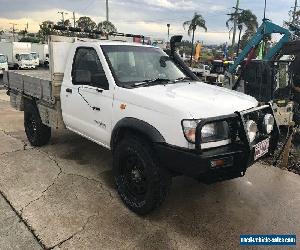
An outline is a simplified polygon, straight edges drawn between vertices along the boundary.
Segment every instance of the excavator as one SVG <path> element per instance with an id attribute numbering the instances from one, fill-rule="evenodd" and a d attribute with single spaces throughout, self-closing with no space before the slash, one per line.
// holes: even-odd
<path id="1" fill-rule="evenodd" d="M 286 138 L 281 149 L 273 163 L 276 166 L 281 157 L 280 167 L 287 168 L 292 142 L 300 144 L 300 88 L 298 88 L 299 92 L 295 91 L 300 83 L 300 28 L 290 24 L 288 29 L 273 23 L 269 20 L 264 18 L 262 24 L 258 29 L 255 35 L 250 40 L 231 66 L 226 75 L 227 83 L 229 88 L 243 92 L 254 97 L 260 102 L 264 103 L 268 102 L 272 104 L 278 127 L 286 130 Z M 277 34 L 282 37 L 276 44 L 261 54 L 261 59 L 255 59 L 259 48 L 265 44 L 267 39 L 273 34 Z"/>
<path id="2" fill-rule="evenodd" d="M 254 97 L 260 102 L 272 102 L 278 126 L 290 126 L 292 123 L 295 109 L 292 95 L 293 84 L 292 77 L 293 73 L 290 67 L 297 56 L 300 55 L 300 41 L 295 41 L 300 29 L 294 26 L 287 29 L 273 23 L 269 19 L 264 19 L 262 24 L 258 29 L 255 35 L 250 40 L 231 66 L 230 66 L 226 76 L 227 80 L 227 87 L 243 92 Z M 254 59 L 260 46 L 265 42 L 266 38 L 270 37 L 273 34 L 277 34 L 282 37 L 277 43 L 266 51 L 261 59 Z M 287 49 L 293 44 L 293 50 Z"/>

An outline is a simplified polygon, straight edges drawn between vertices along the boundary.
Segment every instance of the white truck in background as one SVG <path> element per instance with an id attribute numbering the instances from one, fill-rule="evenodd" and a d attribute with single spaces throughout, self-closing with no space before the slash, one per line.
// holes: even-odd
<path id="1" fill-rule="evenodd" d="M 8 69 L 7 55 L 6 57 L 6 55 L 0 54 L 0 75 L 2 76 L 4 72 L 5 71 L 9 70 Z"/>
<path id="2" fill-rule="evenodd" d="M 260 106 L 254 98 L 238 92 L 200 82 L 175 52 L 175 44 L 183 38 L 178 36 L 171 39 L 171 50 L 164 51 L 159 48 L 140 44 L 102 40 L 88 40 L 50 36 L 50 71 L 9 71 L 4 73 L 4 84 L 10 97 L 11 106 L 24 112 L 24 125 L 28 140 L 34 146 L 42 146 L 48 143 L 51 137 L 52 129 L 66 128 L 110 150 L 113 156 L 113 172 L 118 193 L 126 206 L 136 213 L 143 215 L 150 212 L 161 204 L 167 195 L 173 176 L 182 174 L 210 183 L 244 176 L 247 169 L 257 160 L 263 156 L 274 151 L 277 146 L 279 133 L 271 105 Z"/>
<path id="3" fill-rule="evenodd" d="M 33 64 L 36 66 L 34 67 L 38 67 L 40 63 L 39 54 L 36 52 L 32 52 L 30 53 L 33 59 Z"/>
<path id="4" fill-rule="evenodd" d="M 31 43 L 21 42 L 0 42 L 0 53 L 7 56 L 8 62 L 8 66 L 9 68 L 20 69 L 35 69 L 34 60 L 31 54 Z"/>
<path id="5" fill-rule="evenodd" d="M 192 67 L 190 68 L 193 73 L 199 77 L 203 77 L 209 74 L 210 74 L 210 67 L 207 65 L 203 64 L 199 64 L 198 67 L 194 67 L 194 68 Z"/>
<path id="6" fill-rule="evenodd" d="M 49 64 L 49 48 L 48 44 L 39 44 L 33 43 L 31 46 L 31 53 L 34 55 L 35 59 L 37 56 L 36 62 L 35 62 L 37 66 L 41 65 L 42 66 L 48 66 Z"/>

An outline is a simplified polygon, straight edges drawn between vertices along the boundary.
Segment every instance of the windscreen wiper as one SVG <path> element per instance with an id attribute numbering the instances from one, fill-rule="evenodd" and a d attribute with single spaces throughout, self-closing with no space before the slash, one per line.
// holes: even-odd
<path id="1" fill-rule="evenodd" d="M 133 86 L 134 87 L 138 87 L 151 86 L 159 84 L 165 84 L 171 82 L 171 80 L 166 78 L 158 78 L 154 79 L 151 79 L 145 80 L 141 82 L 134 83 Z"/>
<path id="2" fill-rule="evenodd" d="M 189 77 L 181 77 L 176 79 L 175 78 L 174 82 L 185 81 L 195 81 Z"/>

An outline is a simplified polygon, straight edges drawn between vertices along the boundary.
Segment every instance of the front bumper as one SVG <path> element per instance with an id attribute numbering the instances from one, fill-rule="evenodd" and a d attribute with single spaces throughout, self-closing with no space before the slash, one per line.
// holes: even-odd
<path id="1" fill-rule="evenodd" d="M 204 150 L 200 152 L 196 150 L 187 150 L 170 146 L 165 144 L 157 144 L 155 147 L 161 164 L 176 174 L 182 174 L 190 177 L 203 179 L 203 181 L 211 182 L 239 177 L 243 175 L 249 165 L 247 154 L 247 149 L 240 145 L 236 144 L 232 144 L 216 148 Z M 225 164 L 221 167 L 213 167 L 211 162 L 216 160 L 224 160 Z"/>
<path id="2" fill-rule="evenodd" d="M 37 67 L 34 65 L 21 65 L 20 68 L 23 69 L 34 69 Z"/>
<path id="3" fill-rule="evenodd" d="M 276 123 L 273 132 L 269 135 L 264 135 L 262 132 L 253 143 L 250 143 L 245 129 L 246 117 L 253 112 L 266 112 L 271 113 L 274 115 L 270 104 L 262 107 L 256 108 L 246 111 L 226 116 L 206 119 L 201 121 L 198 125 L 196 135 L 196 142 L 195 149 L 191 150 L 172 146 L 165 144 L 155 144 L 156 153 L 157 153 L 161 164 L 173 172 L 200 179 L 205 182 L 211 183 L 213 182 L 236 178 L 244 175 L 248 167 L 254 163 L 255 145 L 264 139 L 269 138 L 270 144 L 268 153 L 272 153 L 276 149 L 279 136 L 279 130 Z M 205 149 L 201 149 L 201 128 L 207 124 L 216 121 L 228 121 L 231 125 L 231 144 L 215 148 Z M 214 162 L 221 162 L 222 164 L 216 166 Z M 236 127 L 232 125 L 236 123 Z"/>

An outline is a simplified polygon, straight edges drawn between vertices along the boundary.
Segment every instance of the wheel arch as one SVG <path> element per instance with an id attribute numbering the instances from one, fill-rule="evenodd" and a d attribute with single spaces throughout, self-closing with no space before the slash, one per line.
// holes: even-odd
<path id="1" fill-rule="evenodd" d="M 111 138 L 110 145 L 111 150 L 113 150 L 117 142 L 118 142 L 123 138 L 125 134 L 129 132 L 140 135 L 147 139 L 151 142 L 157 142 L 161 143 L 165 142 L 165 139 L 159 131 L 154 127 L 148 123 L 139 119 L 130 117 L 126 117 L 117 122 L 113 129 Z"/>

